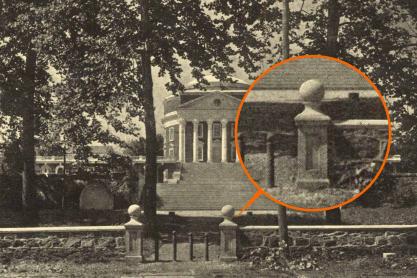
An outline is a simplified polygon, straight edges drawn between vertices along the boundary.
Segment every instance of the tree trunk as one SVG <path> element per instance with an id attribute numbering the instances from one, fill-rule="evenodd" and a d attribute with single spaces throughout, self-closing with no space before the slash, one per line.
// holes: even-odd
<path id="1" fill-rule="evenodd" d="M 31 226 L 37 224 L 36 189 L 35 162 L 35 125 L 34 106 L 35 86 L 36 64 L 37 56 L 36 52 L 30 49 L 26 56 L 24 80 L 25 92 L 24 101 L 23 122 L 22 143 L 23 163 L 22 186 L 22 205 L 24 216 L 24 225 Z"/>
<path id="2" fill-rule="evenodd" d="M 282 53 L 283 59 L 288 59 L 290 55 L 289 52 L 289 12 L 290 14 L 289 7 L 289 0 L 283 0 L 283 5 L 282 24 Z"/>
<path id="3" fill-rule="evenodd" d="M 336 57 L 338 53 L 338 46 L 337 41 L 339 29 L 340 20 L 339 5 L 338 0 L 329 0 L 328 5 L 328 14 L 327 27 L 326 46 L 325 53 L 326 55 Z"/>
<path id="4" fill-rule="evenodd" d="M 141 17 L 144 35 L 144 48 L 141 54 L 141 74 L 143 81 L 143 101 L 145 120 L 145 125 L 146 139 L 145 143 L 146 147 L 145 178 L 144 192 L 145 196 L 144 201 L 144 212 L 147 226 L 147 230 L 150 235 L 156 234 L 157 230 L 156 207 L 157 191 L 156 193 L 157 173 L 157 144 L 156 127 L 154 111 L 153 90 L 153 84 L 151 68 L 151 59 L 149 51 L 149 45 L 147 41 L 148 35 L 150 31 L 148 19 L 148 0 L 143 0 L 142 2 Z"/>
<path id="5" fill-rule="evenodd" d="M 283 3 L 282 31 L 282 51 L 283 59 L 289 59 L 289 0 L 284 0 Z M 285 248 L 285 254 L 288 255 L 289 253 L 289 244 L 288 231 L 287 214 L 287 210 L 285 206 L 278 205 L 278 222 L 279 228 L 280 242 L 284 242 L 286 247 Z"/>
<path id="6" fill-rule="evenodd" d="M 339 54 L 337 41 L 339 29 L 340 19 L 339 5 L 338 0 L 328 0 L 328 13 L 327 28 L 326 43 L 326 47 L 323 54 L 330 56 L 335 57 Z M 328 224 L 341 224 L 341 212 L 339 208 L 338 209 L 330 210 L 325 212 L 325 217 Z"/>

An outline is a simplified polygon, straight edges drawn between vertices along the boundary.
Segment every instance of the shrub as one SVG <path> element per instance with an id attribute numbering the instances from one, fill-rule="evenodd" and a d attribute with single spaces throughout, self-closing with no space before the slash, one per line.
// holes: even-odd
<path id="1" fill-rule="evenodd" d="M 311 254 L 303 254 L 302 256 L 289 258 L 290 257 L 285 256 L 285 243 L 281 242 L 278 247 L 274 248 L 266 247 L 259 247 L 251 249 L 246 253 L 242 256 L 242 260 L 250 262 L 251 266 L 262 269 L 267 269 L 280 271 L 284 272 L 288 272 L 296 270 L 316 270 L 320 269 L 318 261 L 316 257 Z"/>
<path id="2" fill-rule="evenodd" d="M 14 175 L 15 176 L 7 175 L 0 175 L 0 207 L 5 208 L 20 209 L 22 203 L 21 198 L 21 185 L 22 181 L 20 176 Z"/>
<path id="3" fill-rule="evenodd" d="M 387 165 L 382 173 L 368 191 L 363 194 L 357 201 L 361 205 L 365 207 L 376 207 L 380 206 L 384 203 L 391 202 L 393 193 L 396 189 L 398 183 L 398 179 L 393 175 L 391 167 Z M 355 177 L 354 182 L 358 192 L 362 191 L 371 181 L 375 175 L 380 166 L 380 163 L 374 163 L 371 167 L 363 169 L 357 172 L 357 174 Z"/>

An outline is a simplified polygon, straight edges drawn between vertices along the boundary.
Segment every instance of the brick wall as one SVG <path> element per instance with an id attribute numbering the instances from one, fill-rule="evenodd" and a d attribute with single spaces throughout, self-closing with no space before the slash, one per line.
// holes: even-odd
<path id="1" fill-rule="evenodd" d="M 380 162 L 384 156 L 388 137 L 388 128 L 384 120 L 368 120 L 334 121 L 328 130 L 329 158 L 329 176 L 334 187 L 348 187 L 352 186 L 350 178 L 354 176 L 357 169 L 363 169 L 370 166 L 374 162 Z M 297 155 L 298 134 L 295 126 L 293 126 L 292 135 L 279 135 L 274 138 L 275 156 L 276 182 L 285 182 L 297 175 L 297 169 L 296 165 Z M 263 178 L 263 168 L 261 173 L 255 173 L 257 167 L 253 165 L 263 160 L 266 153 L 266 134 L 257 132 L 249 132 L 245 135 L 246 149 L 247 154 L 246 158 L 247 164 L 252 170 L 251 174 L 255 177 Z"/>

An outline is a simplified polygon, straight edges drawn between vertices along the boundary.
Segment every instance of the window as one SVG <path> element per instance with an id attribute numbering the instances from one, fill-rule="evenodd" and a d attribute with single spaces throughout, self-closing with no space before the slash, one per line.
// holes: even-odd
<path id="1" fill-rule="evenodd" d="M 231 144 L 230 151 L 230 160 L 232 161 L 236 161 L 236 151 L 235 146 L 232 142 Z"/>
<path id="2" fill-rule="evenodd" d="M 55 173 L 61 175 L 64 173 L 64 167 L 61 165 L 57 166 L 55 169 Z"/>
<path id="3" fill-rule="evenodd" d="M 170 148 L 169 151 L 169 156 L 170 158 L 174 158 L 175 154 L 174 156 L 174 148 Z"/>
<path id="4" fill-rule="evenodd" d="M 201 139 L 204 137 L 204 126 L 202 122 L 198 124 L 198 138 Z"/>
<path id="5" fill-rule="evenodd" d="M 174 127 L 170 127 L 168 130 L 169 137 L 169 141 L 174 141 L 174 136 L 175 132 Z"/>
<path id="6" fill-rule="evenodd" d="M 213 123 L 213 138 L 216 139 L 221 138 L 221 124 L 217 122 L 215 123 Z"/>
<path id="7" fill-rule="evenodd" d="M 235 125 L 234 127 L 234 122 L 231 122 L 230 125 L 230 138 L 233 139 L 234 139 L 234 131 Z"/>
<path id="8" fill-rule="evenodd" d="M 203 161 L 204 159 L 204 150 L 203 145 L 199 145 L 198 148 L 198 153 L 197 151 L 198 159 L 199 161 Z"/>
<path id="9" fill-rule="evenodd" d="M 41 168 L 41 173 L 45 175 L 48 175 L 50 171 L 49 166 L 47 165 L 43 165 Z"/>

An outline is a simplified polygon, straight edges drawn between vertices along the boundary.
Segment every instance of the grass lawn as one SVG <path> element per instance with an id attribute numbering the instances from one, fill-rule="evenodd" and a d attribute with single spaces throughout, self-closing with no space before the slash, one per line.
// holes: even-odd
<path id="1" fill-rule="evenodd" d="M 273 271 L 265 271 L 261 272 L 250 268 L 249 264 L 245 263 L 237 263 L 229 264 L 217 262 L 170 262 L 148 263 L 133 265 L 128 265 L 123 261 L 113 261 L 108 263 L 76 264 L 69 262 L 61 262 L 54 264 L 40 264 L 28 262 L 22 262 L 18 264 L 11 265 L 7 268 L 3 268 L 3 272 L 0 277 L 89 277 L 145 277 L 159 274 L 161 275 L 156 277 L 166 277 L 170 275 L 176 277 L 217 277 L 229 277 L 239 275 L 239 277 L 259 277 L 259 273 L 267 277 L 275 276 Z"/>
<path id="2" fill-rule="evenodd" d="M 370 224 L 368 225 L 377 224 L 417 224 L 417 206 L 408 207 L 402 208 L 394 208 L 389 204 L 384 204 L 383 206 L 374 208 L 369 208 L 356 206 L 352 206 L 342 209 L 342 221 L 347 224 Z"/>
<path id="3" fill-rule="evenodd" d="M 388 267 L 381 267 L 381 259 L 363 257 L 347 261 L 326 262 L 321 270 L 284 272 L 267 270 L 262 270 L 254 268 L 248 263 L 233 263 L 227 264 L 216 261 L 212 262 L 170 262 L 148 263 L 133 265 L 128 265 L 123 261 L 113 261 L 105 263 L 80 264 L 64 261 L 56 263 L 38 263 L 27 261 L 23 261 L 15 264 L 0 266 L 0 277 L 344 277 L 416 277 L 417 273 L 417 269 L 391 269 Z"/>

